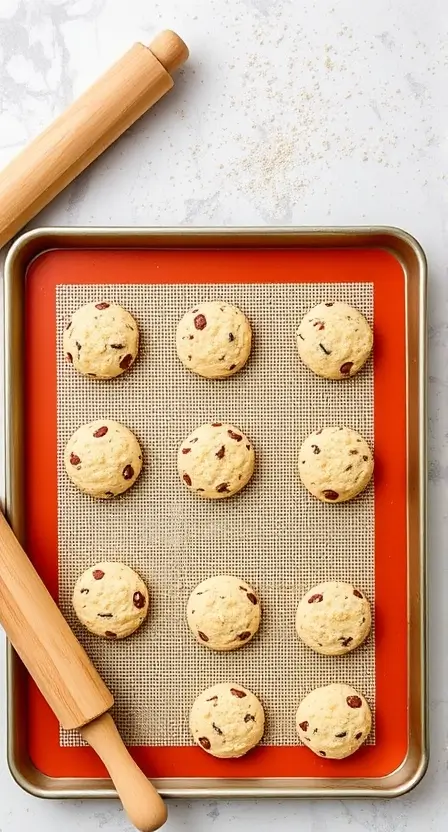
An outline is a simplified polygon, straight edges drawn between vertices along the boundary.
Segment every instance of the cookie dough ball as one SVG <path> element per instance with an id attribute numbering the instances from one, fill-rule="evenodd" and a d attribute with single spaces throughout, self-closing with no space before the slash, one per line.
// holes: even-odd
<path id="1" fill-rule="evenodd" d="M 255 456 L 251 442 L 239 428 L 219 422 L 203 425 L 190 434 L 181 445 L 178 455 L 178 468 L 180 476 L 187 487 L 202 497 L 216 499 L 230 497 L 245 487 L 254 472 Z"/>
<path id="2" fill-rule="evenodd" d="M 73 606 L 78 619 L 91 633 L 113 640 L 127 637 L 137 630 L 145 619 L 148 611 L 148 591 L 140 576 L 125 564 L 113 562 L 101 562 L 86 570 L 77 581 L 73 595 Z"/>
<path id="3" fill-rule="evenodd" d="M 74 313 L 64 333 L 63 346 L 67 362 L 72 364 L 81 373 L 92 378 L 107 379 L 118 376 L 128 369 L 135 361 L 139 346 L 139 332 L 137 324 L 131 314 L 117 304 L 106 302 L 95 302 L 84 305 Z"/>
<path id="4" fill-rule="evenodd" d="M 265 717 L 262 705 L 254 694 L 237 684 L 222 683 L 209 688 L 199 695 L 192 706 L 190 717 L 190 729 L 196 743 L 213 756 L 221 758 L 235 758 L 243 756 L 260 742 L 264 732 Z"/>
<path id="5" fill-rule="evenodd" d="M 142 451 L 134 434 L 124 425 L 109 419 L 101 419 L 82 426 L 72 435 L 65 448 L 64 461 L 67 474 L 75 485 L 82 491 L 96 498 L 109 498 L 122 494 L 134 484 L 142 469 Z"/>
<path id="6" fill-rule="evenodd" d="M 318 756 L 334 759 L 342 759 L 354 753 L 368 737 L 371 729 L 371 713 L 365 698 L 353 688 L 344 684 L 331 684 L 314 690 L 303 699 L 299 706 L 296 717 L 297 730 L 303 743 Z"/>
<path id="7" fill-rule="evenodd" d="M 299 603 L 296 618 L 296 628 L 299 637 L 313 650 L 324 655 L 343 655 L 357 648 L 368 637 L 371 626 L 371 615 L 369 603 L 361 591 L 348 583 L 329 581 L 315 586 L 306 593 Z"/>
<path id="8" fill-rule="evenodd" d="M 342 302 L 325 302 L 317 305 L 305 315 L 296 332 L 297 347 L 301 359 L 315 374 L 328 379 L 338 379 L 347 378 L 354 375 L 362 368 L 371 352 L 373 341 L 372 331 L 365 317 L 356 309 Z"/>
<path id="9" fill-rule="evenodd" d="M 190 596 L 187 607 L 187 618 L 189 627 L 199 642 L 213 650 L 222 651 L 234 650 L 248 643 L 254 636 L 258 630 L 260 622 L 260 605 L 256 593 L 247 583 L 233 576 L 219 575 L 208 579 L 199 584 Z"/>
<path id="10" fill-rule="evenodd" d="M 353 498 L 365 489 L 372 477 L 374 466 L 371 450 L 363 437 L 355 431 L 345 427 L 325 427 L 309 435 L 302 445 L 299 455 L 299 471 L 302 482 L 312 495 L 324 502 L 343 502 Z"/>
<path id="11" fill-rule="evenodd" d="M 242 311 L 235 306 L 221 301 L 212 301 L 199 304 L 185 314 L 178 325 L 176 339 L 178 357 L 187 368 L 206 378 L 219 379 L 234 375 L 245 365 L 251 352 L 252 332 L 250 323 Z"/>

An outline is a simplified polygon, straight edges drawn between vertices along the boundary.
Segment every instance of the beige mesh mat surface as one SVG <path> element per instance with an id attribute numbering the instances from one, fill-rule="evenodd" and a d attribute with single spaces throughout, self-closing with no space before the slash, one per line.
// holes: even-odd
<path id="1" fill-rule="evenodd" d="M 296 744 L 294 717 L 299 702 L 312 688 L 335 681 L 348 682 L 365 694 L 372 707 L 375 699 L 374 638 L 349 656 L 330 658 L 314 654 L 297 639 L 294 624 L 297 601 L 313 584 L 330 579 L 348 580 L 361 587 L 374 602 L 374 509 L 373 486 L 352 503 L 331 506 L 316 501 L 300 484 L 297 464 L 298 448 L 305 435 L 323 425 L 338 424 L 355 428 L 373 443 L 373 363 L 351 381 L 331 382 L 316 377 L 298 361 L 294 334 L 298 320 L 311 307 L 323 299 L 339 299 L 356 306 L 373 322 L 373 288 L 372 284 L 169 285 L 59 286 L 57 292 L 58 344 L 59 504 L 59 579 L 61 608 L 116 697 L 115 716 L 126 743 L 134 745 L 189 745 L 188 716 L 192 701 L 203 688 L 225 680 L 245 685 L 261 698 L 268 717 L 265 744 Z M 64 475 L 61 451 L 72 432 L 84 423 L 103 416 L 119 420 L 136 433 L 144 450 L 145 468 L 139 481 L 123 498 L 98 502 L 77 491 Z M 219 298 L 238 304 L 250 318 L 255 334 L 253 354 L 245 370 L 227 381 L 208 381 L 188 373 L 176 358 L 175 325 L 184 312 L 199 301 Z M 139 321 L 142 338 L 140 358 L 130 372 L 110 382 L 85 379 L 64 363 L 61 346 L 62 331 L 73 311 L 88 301 L 110 300 L 124 305 Z M 120 560 L 135 568 L 150 585 L 151 607 L 147 624 L 133 638 L 111 643 L 88 634 L 76 621 L 71 606 L 71 592 L 78 575 L 96 560 Z M 253 442 L 257 455 L 256 473 L 248 487 L 235 498 L 206 502 L 190 493 L 178 479 L 176 460 L 178 444 L 192 429 L 208 421 L 229 421 L 243 430 Z M 185 608 L 190 591 L 204 578 L 221 573 L 234 574 L 252 584 L 260 594 L 264 614 L 259 634 L 251 644 L 231 654 L 218 654 L 196 644 L 186 625 Z M 61 732 L 62 745 L 79 745 L 78 735 Z"/>

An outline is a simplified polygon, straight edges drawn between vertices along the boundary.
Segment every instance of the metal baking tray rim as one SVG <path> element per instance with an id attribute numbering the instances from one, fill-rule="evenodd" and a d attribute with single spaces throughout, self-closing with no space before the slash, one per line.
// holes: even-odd
<path id="1" fill-rule="evenodd" d="M 415 788 L 424 776 L 429 763 L 427 688 L 427 640 L 426 479 L 427 462 L 426 445 L 426 296 L 427 270 L 425 254 L 418 241 L 403 229 L 386 226 L 335 227 L 143 228 L 40 228 L 24 233 L 13 243 L 6 258 L 4 287 L 5 337 L 5 494 L 0 496 L 6 515 L 20 540 L 23 534 L 24 522 L 22 503 L 20 499 L 21 479 L 17 465 L 17 437 L 20 432 L 21 395 L 14 377 L 12 360 L 14 349 L 22 340 L 21 313 L 14 302 L 14 271 L 46 251 L 63 246 L 109 248 L 174 247 L 178 248 L 259 247 L 362 247 L 373 245 L 391 251 L 406 271 L 411 265 L 418 274 L 418 366 L 414 376 L 415 391 L 418 395 L 418 418 L 414 436 L 419 448 L 418 483 L 414 482 L 419 520 L 418 529 L 418 607 L 414 611 L 415 641 L 412 645 L 415 656 L 415 669 L 410 654 L 409 677 L 418 672 L 420 683 L 418 707 L 413 715 L 413 733 L 406 758 L 396 770 L 384 777 L 356 779 L 336 779 L 298 778 L 293 780 L 265 778 L 241 781 L 195 779 L 192 787 L 186 786 L 184 778 L 153 781 L 164 796 L 180 798 L 285 797 L 367 798 L 400 796 Z M 49 777 L 38 770 L 31 761 L 26 746 L 26 737 L 18 731 L 17 716 L 23 706 L 25 672 L 12 647 L 7 644 L 7 759 L 12 778 L 29 794 L 43 798 L 109 798 L 117 796 L 109 780 L 88 780 Z M 410 397 L 409 380 L 411 369 L 408 362 L 408 406 Z"/>
<path id="2" fill-rule="evenodd" d="M 294 780 L 295 786 L 280 785 L 285 779 L 263 779 L 263 783 L 270 783 L 261 788 L 257 779 L 253 779 L 253 785 L 241 786 L 238 781 L 222 781 L 210 779 L 200 781 L 200 785 L 190 788 L 178 785 L 181 780 L 153 780 L 154 784 L 162 795 L 167 798 L 188 799 L 278 798 L 293 799 L 301 798 L 308 799 L 322 798 L 329 799 L 394 798 L 403 796 L 416 788 L 426 774 L 429 762 L 429 754 L 425 753 L 417 767 L 408 771 L 398 786 L 394 784 L 403 770 L 409 768 L 408 757 L 397 770 L 384 778 L 379 778 L 376 786 L 362 789 L 345 785 L 341 788 L 340 781 L 325 780 L 325 788 L 307 785 L 300 779 Z M 43 799 L 110 799 L 117 798 L 117 793 L 107 780 L 96 780 L 88 781 L 88 785 L 81 787 L 78 780 L 67 778 L 58 778 L 55 787 L 55 779 L 42 774 L 28 761 L 26 769 L 20 770 L 8 754 L 8 764 L 11 775 L 19 787 L 32 796 Z"/>

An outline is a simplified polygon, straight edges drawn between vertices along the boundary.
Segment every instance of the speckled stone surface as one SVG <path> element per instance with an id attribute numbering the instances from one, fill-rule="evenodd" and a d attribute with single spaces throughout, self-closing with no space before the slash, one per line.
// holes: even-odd
<path id="1" fill-rule="evenodd" d="M 446 651 L 448 570 L 445 548 L 448 531 L 448 273 L 448 165 L 447 124 L 448 20 L 445 0 L 381 0 L 368 4 L 350 0 L 168 0 L 158 2 L 110 0 L 0 0 L 0 165 L 8 160 L 135 40 L 149 41 L 160 28 L 176 28 L 191 47 L 192 59 L 179 76 L 175 90 L 34 221 L 33 225 L 122 225 L 385 224 L 401 226 L 415 235 L 426 249 L 430 263 L 429 474 L 432 759 L 427 777 L 412 794 L 393 801 L 171 802 L 167 832 L 233 830 L 327 832 L 372 830 L 376 832 L 443 832 L 447 814 L 448 657 Z M 12 782 L 5 763 L 4 666 L 0 664 L 0 832 L 75 830 L 116 832 L 131 829 L 117 802 L 42 802 L 27 796 Z"/>

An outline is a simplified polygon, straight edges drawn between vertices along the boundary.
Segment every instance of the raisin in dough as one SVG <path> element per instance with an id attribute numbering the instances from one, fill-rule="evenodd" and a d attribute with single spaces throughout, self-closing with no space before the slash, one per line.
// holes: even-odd
<path id="1" fill-rule="evenodd" d="M 187 618 L 190 629 L 200 643 L 213 650 L 222 651 L 234 650 L 247 644 L 254 636 L 258 630 L 260 622 L 260 605 L 256 593 L 247 583 L 233 576 L 219 575 L 208 579 L 199 584 L 190 596 L 187 606 Z"/>
<path id="2" fill-rule="evenodd" d="M 299 637 L 313 650 L 324 655 L 343 655 L 353 650 L 363 643 L 369 634 L 371 626 L 371 615 L 369 603 L 361 591 L 348 583 L 329 581 L 318 585 L 309 590 L 299 602 L 296 618 L 296 629 Z"/>
<path id="3" fill-rule="evenodd" d="M 255 455 L 251 442 L 240 429 L 229 424 L 217 422 L 203 425 L 190 434 L 181 445 L 178 455 L 178 468 L 180 476 L 187 487 L 202 497 L 215 499 L 229 497 L 240 491 L 249 481 L 254 471 Z"/>
<path id="4" fill-rule="evenodd" d="M 250 323 L 242 311 L 233 305 L 220 301 L 213 301 L 200 304 L 187 312 L 178 324 L 176 342 L 178 357 L 187 368 L 206 378 L 219 379 L 234 375 L 245 365 L 251 352 L 252 332 Z"/>
<path id="5" fill-rule="evenodd" d="M 63 346 L 67 362 L 72 364 L 79 372 L 92 378 L 107 379 L 118 376 L 128 369 L 135 361 L 139 346 L 139 332 L 137 324 L 131 314 L 117 304 L 105 302 L 95 302 L 84 305 L 74 313 L 64 333 Z"/>
<path id="6" fill-rule="evenodd" d="M 347 685 L 337 683 L 315 689 L 304 698 L 299 706 L 296 717 L 297 730 L 303 743 L 318 756 L 334 759 L 342 759 L 354 753 L 365 741 L 371 731 L 371 712 L 365 699 L 358 691 Z"/>
<path id="7" fill-rule="evenodd" d="M 119 639 L 130 635 L 138 629 L 147 616 L 148 608 L 148 591 L 142 579 L 129 567 L 121 563 L 111 562 L 101 562 L 86 570 L 80 577 L 75 586 L 73 596 L 73 607 L 80 622 L 93 634 L 111 639 Z"/>
<path id="8" fill-rule="evenodd" d="M 299 471 L 302 482 L 312 495 L 325 502 L 343 502 L 353 498 L 366 488 L 372 477 L 374 465 L 371 451 L 366 441 L 360 434 L 346 427 L 325 427 L 309 435 L 302 445 L 299 455 Z"/>
<path id="9" fill-rule="evenodd" d="M 109 498 L 123 493 L 133 485 L 140 473 L 142 466 L 142 451 L 134 434 L 124 425 L 109 419 L 103 419 L 81 426 L 72 436 L 65 447 L 64 458 L 65 466 L 68 476 L 79 489 L 95 498 Z"/>
<path id="10" fill-rule="evenodd" d="M 328 379 L 343 379 L 354 375 L 362 368 L 371 352 L 373 341 L 372 331 L 366 319 L 359 311 L 344 303 L 338 302 L 325 302 L 319 304 L 308 312 L 300 323 L 296 333 L 297 346 L 300 358 L 315 374 Z"/>
<path id="11" fill-rule="evenodd" d="M 228 683 L 221 683 L 207 689 L 198 696 L 192 707 L 190 717 L 190 729 L 196 743 L 211 755 L 221 758 L 235 758 L 243 756 L 260 742 L 264 732 L 265 717 L 262 705 L 255 695 L 240 685 Z"/>

